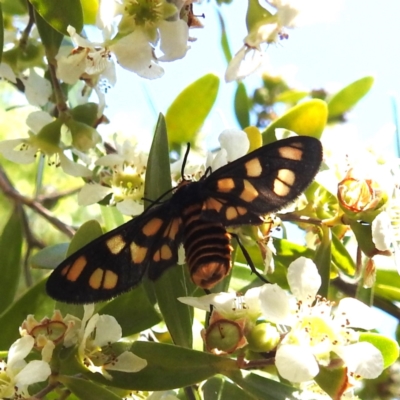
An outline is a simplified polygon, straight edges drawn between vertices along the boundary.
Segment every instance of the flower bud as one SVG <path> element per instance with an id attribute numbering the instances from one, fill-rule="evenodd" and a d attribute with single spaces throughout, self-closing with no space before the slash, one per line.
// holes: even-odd
<path id="1" fill-rule="evenodd" d="M 246 337 L 249 344 L 249 349 L 255 352 L 267 352 L 271 351 L 276 348 L 280 340 L 280 335 L 278 331 L 275 327 L 268 323 L 260 323 L 254 327 Z"/>

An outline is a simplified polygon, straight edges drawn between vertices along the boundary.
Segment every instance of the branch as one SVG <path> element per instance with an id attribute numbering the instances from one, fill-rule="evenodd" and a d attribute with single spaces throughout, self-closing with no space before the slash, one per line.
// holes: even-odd
<path id="1" fill-rule="evenodd" d="M 30 208 L 47 220 L 51 224 L 70 238 L 74 235 L 75 231 L 73 228 L 65 224 L 55 217 L 53 215 L 49 210 L 44 207 L 38 202 L 22 195 L 13 187 L 3 168 L 0 165 L 0 188 L 4 193 L 8 197 L 14 202 L 18 205 L 24 205 Z"/>

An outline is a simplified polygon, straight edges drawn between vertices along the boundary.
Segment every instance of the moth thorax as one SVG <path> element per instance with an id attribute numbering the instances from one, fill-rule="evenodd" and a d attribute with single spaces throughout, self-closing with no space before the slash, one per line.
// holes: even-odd
<path id="1" fill-rule="evenodd" d="M 213 287 L 227 275 L 231 269 L 231 258 L 232 248 L 230 244 L 230 236 L 223 225 L 218 222 L 208 221 L 201 218 L 201 210 L 202 204 L 196 204 L 186 208 L 183 214 L 184 238 L 184 245 L 186 256 L 186 262 L 189 267 L 192 280 L 198 286 L 207 289 Z"/>

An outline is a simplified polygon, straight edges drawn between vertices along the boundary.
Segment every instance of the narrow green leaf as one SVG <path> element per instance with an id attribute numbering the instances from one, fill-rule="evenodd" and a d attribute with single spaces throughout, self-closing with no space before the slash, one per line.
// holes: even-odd
<path id="1" fill-rule="evenodd" d="M 89 378 L 98 382 L 122 388 L 134 390 L 149 390 L 153 391 L 166 390 L 183 387 L 198 383 L 219 373 L 228 373 L 228 371 L 238 370 L 236 361 L 231 359 L 218 356 L 173 345 L 150 342 L 137 341 L 132 344 L 131 350 L 134 354 L 146 360 L 148 364 L 145 368 L 136 373 L 126 373 L 114 371 L 109 371 L 113 378 L 110 382 L 99 374 L 84 374 Z"/>
<path id="2" fill-rule="evenodd" d="M 120 396 L 101 386 L 89 380 L 68 376 L 62 375 L 57 378 L 60 382 L 64 384 L 71 392 L 75 394 L 78 398 L 88 400 L 121 400 L 121 396 Z"/>
<path id="3" fill-rule="evenodd" d="M 241 82 L 239 82 L 235 93 L 234 106 L 235 114 L 241 128 L 244 129 L 250 125 L 250 113 L 249 102 L 247 94 L 245 85 Z"/>
<path id="4" fill-rule="evenodd" d="M 97 311 L 101 314 L 105 314 L 114 316 L 122 328 L 122 333 L 123 337 L 138 333 L 150 328 L 161 321 L 159 314 L 155 310 L 148 298 L 143 285 L 139 285 L 139 286 L 128 292 L 121 295 L 109 302 Z"/>
<path id="5" fill-rule="evenodd" d="M 363 341 L 368 342 L 375 346 L 382 354 L 384 361 L 384 368 L 386 368 L 393 364 L 398 359 L 399 355 L 399 344 L 394 340 L 382 335 L 376 333 L 370 332 L 362 332 L 360 334 L 359 341 Z"/>
<path id="6" fill-rule="evenodd" d="M 264 145 L 274 141 L 275 139 L 275 128 L 283 128 L 294 132 L 301 136 L 303 135 L 307 136 L 311 136 L 316 138 L 320 138 L 326 124 L 328 115 L 328 111 L 326 103 L 323 101 L 318 99 L 314 99 L 299 104 L 292 108 L 282 116 L 267 127 L 267 129 L 262 133 Z"/>
<path id="7" fill-rule="evenodd" d="M 396 270 L 384 270 L 378 269 L 376 272 L 376 283 L 374 287 L 374 291 L 376 296 L 382 297 L 391 301 L 400 301 L 400 276 Z"/>
<path id="8" fill-rule="evenodd" d="M 120 213 L 116 207 L 104 206 L 100 206 L 101 216 L 102 214 L 102 219 L 104 222 L 105 231 L 107 232 L 121 225 L 126 222 L 125 221 L 123 215 Z"/>
<path id="9" fill-rule="evenodd" d="M 220 41 L 223 52 L 224 55 L 227 62 L 228 64 L 232 58 L 232 55 L 229 44 L 226 29 L 225 22 L 221 13 L 217 8 L 217 13 L 220 24 L 221 30 L 221 37 Z"/>
<path id="10" fill-rule="evenodd" d="M 336 119 L 340 117 L 347 112 L 352 108 L 368 93 L 372 86 L 374 82 L 374 78 L 371 76 L 367 76 L 353 82 L 332 96 L 328 102 L 329 120 Z"/>
<path id="11" fill-rule="evenodd" d="M 23 231 L 20 211 L 19 213 L 17 208 L 11 215 L 6 224 L 0 238 L 0 276 L 1 274 L 0 285 L 1 300 L 0 303 L 0 313 L 4 311 L 12 302 L 15 296 L 17 289 L 21 272 L 21 256 L 23 236 Z"/>
<path id="12" fill-rule="evenodd" d="M 63 243 L 49 246 L 39 251 L 33 256 L 32 256 L 30 260 L 31 264 L 34 268 L 38 268 L 53 269 L 63 261 L 66 257 L 67 252 L 69 244 L 67 243 Z"/>
<path id="13" fill-rule="evenodd" d="M 292 394 L 296 389 L 281 383 L 252 373 L 243 378 L 242 373 L 237 371 L 232 371 L 231 373 L 225 374 L 239 386 L 243 388 L 246 392 L 252 395 L 257 399 L 274 400 L 286 400 L 287 398 L 291 398 Z"/>
<path id="14" fill-rule="evenodd" d="M 297 103 L 304 98 L 308 96 L 309 96 L 309 92 L 305 91 L 301 91 L 294 89 L 290 89 L 285 91 L 284 91 L 277 95 L 275 100 L 277 101 L 275 102 L 281 102 L 289 104 L 295 104 Z"/>
<path id="15" fill-rule="evenodd" d="M 169 331 L 175 343 L 185 347 L 192 347 L 192 309 L 178 301 L 177 298 L 183 296 L 188 296 L 185 281 L 185 274 L 183 268 L 176 266 L 165 271 L 159 280 L 153 283 L 159 307 Z M 146 173 L 145 192 L 145 198 L 155 200 L 171 189 L 171 179 L 167 131 L 164 117 L 160 114 L 149 156 Z"/>
<path id="16" fill-rule="evenodd" d="M 55 302 L 46 294 L 45 287 L 46 278 L 38 283 L 27 291 L 5 311 L 0 316 L 0 349 L 8 349 L 11 344 L 20 337 L 19 331 L 19 327 L 25 318 L 30 314 L 35 315 L 35 318 L 39 320 L 46 316 L 50 317 L 53 312 Z"/>
<path id="17" fill-rule="evenodd" d="M 200 387 L 202 391 L 204 400 L 213 400 L 217 398 L 220 400 L 255 400 L 256 398 L 248 393 L 237 386 L 231 383 L 222 377 L 218 376 L 219 377 L 214 377 L 208 380 L 205 384 Z"/>
<path id="18" fill-rule="evenodd" d="M 321 366 L 318 375 L 314 379 L 322 389 L 330 395 L 332 399 L 340 399 L 346 387 L 348 380 L 347 373 L 347 369 L 343 367 L 339 368 L 329 368 Z"/>
<path id="19" fill-rule="evenodd" d="M 327 299 L 329 290 L 330 278 L 331 254 L 331 233 L 330 229 L 326 226 L 322 225 L 320 229 L 321 229 L 320 239 L 320 243 L 316 251 L 314 260 L 317 267 L 322 280 L 321 285 L 319 289 L 318 294 Z"/>
<path id="20" fill-rule="evenodd" d="M 178 145 L 184 143 L 193 142 L 196 135 L 205 121 L 215 102 L 219 88 L 219 78 L 213 74 L 207 74 L 186 87 L 176 98 L 168 109 L 165 118 L 166 123 L 168 130 L 168 137 L 169 143 Z"/>
<path id="21" fill-rule="evenodd" d="M 80 0 L 29 0 L 35 9 L 48 24 L 64 35 L 68 35 L 67 30 L 68 25 L 73 26 L 77 32 L 81 32 L 83 25 L 83 13 Z"/>
<path id="22" fill-rule="evenodd" d="M 353 259 L 343 244 L 332 231 L 332 244 L 331 248 L 332 254 L 332 259 L 335 265 L 343 272 L 348 276 L 354 277 L 356 269 L 356 267 Z"/>
<path id="23" fill-rule="evenodd" d="M 1 62 L 3 50 L 4 42 L 4 27 L 3 14 L 2 5 L 0 2 L 0 62 Z"/>
<path id="24" fill-rule="evenodd" d="M 55 57 L 57 54 L 63 38 L 63 34 L 56 30 L 44 20 L 35 9 L 35 20 L 40 37 L 44 47 L 45 47 L 45 52 L 50 61 L 55 59 Z"/>
<path id="25" fill-rule="evenodd" d="M 26 15 L 28 11 L 27 8 L 27 2 L 24 0 L 2 0 L 1 3 L 4 14 L 7 14 L 12 16 L 19 15 Z"/>

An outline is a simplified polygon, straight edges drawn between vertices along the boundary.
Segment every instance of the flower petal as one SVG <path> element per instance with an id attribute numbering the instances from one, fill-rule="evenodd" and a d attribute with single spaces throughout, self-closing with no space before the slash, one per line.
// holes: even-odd
<path id="1" fill-rule="evenodd" d="M 304 347 L 288 344 L 284 344 L 278 347 L 275 359 L 275 364 L 280 375 L 284 378 L 292 382 L 302 382 L 309 381 L 318 374 L 319 370 L 318 363 L 308 347 Z"/>
<path id="2" fill-rule="evenodd" d="M 78 194 L 78 205 L 85 206 L 96 203 L 103 199 L 109 194 L 112 193 L 112 189 L 108 187 L 103 186 L 97 183 L 86 183 L 82 188 Z"/>
<path id="3" fill-rule="evenodd" d="M 19 361 L 24 359 L 31 351 L 34 345 L 34 338 L 28 335 L 21 338 L 15 341 L 11 346 L 8 353 L 8 357 L 7 362 L 8 368 L 12 369 L 14 364 Z"/>
<path id="4" fill-rule="evenodd" d="M 49 113 L 42 111 L 36 111 L 29 114 L 26 120 L 26 123 L 31 130 L 35 133 L 37 134 L 43 127 L 49 124 L 54 121 L 53 117 L 51 117 Z"/>
<path id="5" fill-rule="evenodd" d="M 390 250 L 391 246 L 393 242 L 393 234 L 392 230 L 391 221 L 388 213 L 383 210 L 372 222 L 372 238 L 375 245 L 377 249 L 383 251 Z"/>
<path id="6" fill-rule="evenodd" d="M 27 386 L 37 382 L 41 382 L 45 380 L 50 376 L 51 372 L 50 366 L 47 362 L 40 360 L 33 360 L 28 363 L 15 377 L 15 381 L 17 386 L 21 385 L 22 386 Z"/>
<path id="7" fill-rule="evenodd" d="M 44 106 L 48 101 L 52 93 L 52 88 L 50 82 L 46 79 L 37 74 L 34 68 L 30 68 L 29 76 L 25 82 L 25 94 L 29 103 L 35 106 Z"/>
<path id="8" fill-rule="evenodd" d="M 225 81 L 229 82 L 242 79 L 246 77 L 256 71 L 260 66 L 263 60 L 264 54 L 256 48 L 251 48 L 246 45 L 240 49 L 232 59 L 229 64 L 226 71 L 225 76 Z"/>
<path id="9" fill-rule="evenodd" d="M 63 152 L 60 152 L 59 155 L 61 167 L 65 173 L 66 173 L 72 176 L 79 177 L 88 177 L 92 175 L 92 173 L 89 169 L 84 166 L 74 162 L 67 157 L 65 155 Z"/>
<path id="10" fill-rule="evenodd" d="M 116 207 L 122 214 L 127 215 L 133 216 L 140 215 L 144 210 L 144 206 L 138 202 L 132 199 L 126 199 L 119 202 L 116 205 Z"/>
<path id="11" fill-rule="evenodd" d="M 188 49 L 191 48 L 187 44 L 189 36 L 189 28 L 186 22 L 180 19 L 174 21 L 161 21 L 159 25 L 160 37 L 160 48 L 164 55 L 158 58 L 161 61 L 171 61 L 183 58 L 186 54 Z"/>
<path id="12" fill-rule="evenodd" d="M 26 145 L 29 139 L 26 140 L 22 139 L 14 139 L 10 140 L 7 140 L 0 142 L 0 153 L 8 160 L 16 163 L 23 164 L 29 164 L 35 161 L 35 156 L 38 151 L 37 146 Z"/>
<path id="13" fill-rule="evenodd" d="M 291 291 L 298 300 L 307 303 L 312 303 L 314 300 L 321 285 L 321 278 L 318 272 L 317 268 L 312 260 L 304 257 L 300 257 L 289 265 L 287 278 Z"/>
<path id="14" fill-rule="evenodd" d="M 358 300 L 353 298 L 343 298 L 339 303 L 336 311 L 334 320 L 336 324 L 348 327 L 361 328 L 366 330 L 370 330 L 376 328 L 376 322 L 374 316 L 373 310 L 365 304 Z"/>
<path id="15" fill-rule="evenodd" d="M 112 370 L 131 373 L 140 371 L 147 366 L 147 361 L 137 356 L 131 352 L 125 351 L 118 356 L 116 361 L 111 364 L 106 365 L 105 368 L 108 370 Z"/>
<path id="16" fill-rule="evenodd" d="M 250 143 L 247 135 L 244 131 L 237 129 L 226 129 L 220 134 L 218 139 L 220 143 L 222 148 L 226 150 L 227 154 L 227 161 L 231 162 L 245 155 L 249 151 Z"/>
<path id="17" fill-rule="evenodd" d="M 122 329 L 115 318 L 110 315 L 100 315 L 96 323 L 96 335 L 93 343 L 98 346 L 102 347 L 110 343 L 114 343 L 121 339 L 122 335 Z"/>
<path id="18" fill-rule="evenodd" d="M 266 284 L 261 287 L 260 296 L 261 308 L 263 315 L 268 321 L 276 323 L 285 324 L 289 324 L 289 322 L 291 315 L 290 303 L 289 298 L 285 291 L 276 284 Z"/>
<path id="19" fill-rule="evenodd" d="M 360 342 L 341 347 L 335 351 L 344 361 L 349 371 L 366 379 L 373 379 L 378 377 L 382 373 L 384 365 L 381 352 L 369 342 Z"/>

